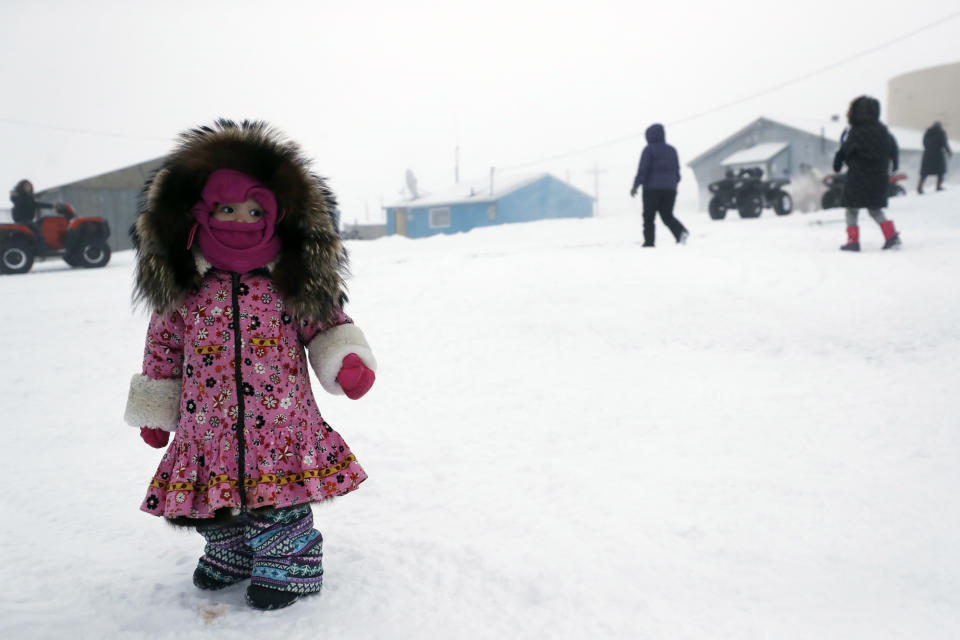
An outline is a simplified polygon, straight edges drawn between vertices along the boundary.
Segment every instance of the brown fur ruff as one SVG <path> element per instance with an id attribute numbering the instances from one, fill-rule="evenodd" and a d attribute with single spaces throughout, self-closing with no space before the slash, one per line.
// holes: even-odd
<path id="1" fill-rule="evenodd" d="M 141 194 L 138 218 L 130 230 L 137 252 L 134 303 L 145 303 L 158 312 L 170 312 L 201 277 L 187 243 L 194 221 L 190 209 L 197 202 L 209 174 L 218 168 L 231 168 L 254 176 L 273 192 L 277 199 L 278 213 L 285 216 L 277 223 L 276 233 L 281 241 L 280 253 L 271 274 L 274 284 L 285 300 L 290 314 L 301 320 L 326 320 L 346 302 L 347 255 L 334 221 L 336 202 L 325 181 L 310 170 L 310 163 L 296 144 L 265 123 L 259 121 L 238 123 L 220 118 L 211 126 L 203 126 L 180 134 L 178 145 L 147 181 Z"/>

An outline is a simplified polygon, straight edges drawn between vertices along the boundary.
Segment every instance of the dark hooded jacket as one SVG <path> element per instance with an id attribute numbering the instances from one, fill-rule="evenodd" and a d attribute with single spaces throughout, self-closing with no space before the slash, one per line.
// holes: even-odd
<path id="1" fill-rule="evenodd" d="M 888 205 L 889 171 L 891 164 L 895 171 L 898 166 L 898 146 L 886 126 L 879 121 L 880 105 L 876 99 L 866 96 L 862 96 L 855 99 L 850 105 L 847 116 L 850 127 L 834 159 L 834 170 L 840 172 L 844 163 L 849 167 L 843 197 L 843 206 L 850 208 L 882 209 Z"/>
<path id="2" fill-rule="evenodd" d="M 10 199 L 13 204 L 12 215 L 14 222 L 21 223 L 28 223 L 34 221 L 37 215 L 38 209 L 54 209 L 54 204 L 37 201 L 34 196 L 32 189 L 32 185 L 26 180 L 20 180 L 10 194 Z M 26 187 L 30 184 L 30 190 Z"/>
<path id="3" fill-rule="evenodd" d="M 293 316 L 301 320 L 322 321 L 335 315 L 346 300 L 344 280 L 347 270 L 347 257 L 334 221 L 336 202 L 324 179 L 314 174 L 299 147 L 263 122 L 218 120 L 213 126 L 204 126 L 181 134 L 179 144 L 147 182 L 141 195 L 139 214 L 131 233 L 138 253 L 134 297 L 160 313 L 172 310 L 183 295 L 196 285 L 202 275 L 188 245 L 194 221 L 190 208 L 197 202 L 208 175 L 217 168 L 231 168 L 254 176 L 275 194 L 279 213 L 275 232 L 282 242 L 280 252 L 270 275 Z"/>
<path id="4" fill-rule="evenodd" d="M 642 152 L 633 186 L 634 191 L 641 186 L 648 189 L 676 190 L 680 179 L 680 169 L 677 152 L 674 147 L 665 142 L 665 134 L 663 124 L 653 124 L 646 130 L 645 135 L 648 144 Z"/>
<path id="5" fill-rule="evenodd" d="M 921 176 L 935 175 L 939 176 L 946 173 L 946 165 L 945 154 L 951 153 L 946 134 L 940 123 L 937 122 L 926 130 L 923 137 L 924 150 L 921 163 Z"/>

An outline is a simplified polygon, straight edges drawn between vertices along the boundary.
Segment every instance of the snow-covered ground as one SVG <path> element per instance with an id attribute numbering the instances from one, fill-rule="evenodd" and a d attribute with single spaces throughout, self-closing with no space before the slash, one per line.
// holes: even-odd
<path id="1" fill-rule="evenodd" d="M 313 511 L 325 539 L 325 591 L 280 612 L 258 613 L 244 605 L 242 585 L 211 594 L 192 587 L 191 574 L 202 546 L 199 535 L 176 531 L 138 509 L 160 455 L 121 421 L 129 377 L 139 369 L 147 316 L 129 310 L 133 254 L 122 252 L 103 270 L 77 271 L 50 260 L 26 276 L 0 277 L 0 347 L 4 421 L 0 563 L 0 638 L 25 638 L 647 638 L 873 639 L 960 638 L 960 190 L 893 200 L 890 211 L 906 243 L 902 252 L 880 251 L 881 231 L 863 215 L 861 254 L 840 253 L 845 229 L 840 211 L 712 222 L 704 213 L 678 212 L 693 234 L 687 246 L 675 246 L 661 225 L 657 249 L 640 249 L 640 216 L 532 223 L 414 241 L 398 238 L 350 243 L 354 274 L 348 311 L 368 335 L 382 366 L 372 393 L 357 402 L 317 392 L 325 417 L 344 436 L 371 477 L 359 491 Z"/>

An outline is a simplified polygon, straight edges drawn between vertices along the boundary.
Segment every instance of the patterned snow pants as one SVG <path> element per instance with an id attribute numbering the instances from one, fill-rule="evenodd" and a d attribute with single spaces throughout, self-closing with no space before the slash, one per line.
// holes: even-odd
<path id="1" fill-rule="evenodd" d="M 322 535 L 313 528 L 313 516 L 308 504 L 279 509 L 271 508 L 246 512 L 245 518 L 228 526 L 203 526 L 196 529 L 206 540 L 204 553 L 197 566 L 215 580 L 230 584 L 252 577 L 251 583 L 276 590 L 300 593 L 312 593 L 320 590 L 322 585 Z"/>

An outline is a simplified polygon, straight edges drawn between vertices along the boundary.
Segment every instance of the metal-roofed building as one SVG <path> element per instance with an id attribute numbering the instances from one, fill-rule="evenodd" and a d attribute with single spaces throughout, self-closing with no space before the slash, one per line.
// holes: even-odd
<path id="1" fill-rule="evenodd" d="M 447 234 L 467 231 L 478 227 L 555 218 L 584 218 L 592 216 L 593 197 L 547 173 L 534 176 L 499 178 L 489 183 L 462 183 L 450 189 L 386 206 L 387 234 L 420 238 L 442 233 Z"/>

